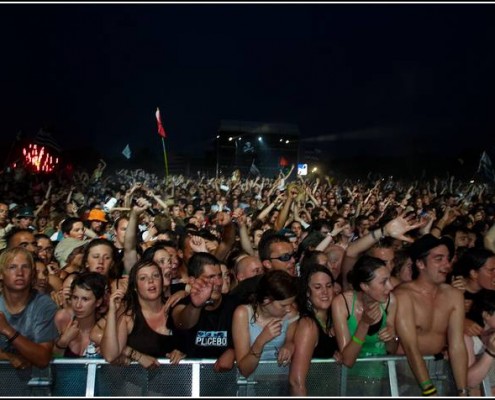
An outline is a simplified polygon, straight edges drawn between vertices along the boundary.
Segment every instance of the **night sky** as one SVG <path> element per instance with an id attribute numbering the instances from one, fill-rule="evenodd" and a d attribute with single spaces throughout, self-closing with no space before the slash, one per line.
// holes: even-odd
<path id="1" fill-rule="evenodd" d="M 119 154 L 126 144 L 162 150 L 153 113 L 158 105 L 168 135 L 167 146 L 170 152 L 200 154 L 212 143 L 222 120 L 233 120 L 297 124 L 305 142 L 320 136 L 322 148 L 330 143 L 358 147 L 365 138 L 376 141 L 373 152 L 396 153 L 417 149 L 455 153 L 467 147 L 492 149 L 494 145 L 495 47 L 495 5 L 443 4 L 341 4 L 323 4 L 181 4 L 122 4 L 0 5 L 1 60 L 0 65 L 1 133 L 7 144 L 21 129 L 25 135 L 33 135 L 42 127 L 53 133 L 65 150 L 92 144 L 109 157 Z"/>

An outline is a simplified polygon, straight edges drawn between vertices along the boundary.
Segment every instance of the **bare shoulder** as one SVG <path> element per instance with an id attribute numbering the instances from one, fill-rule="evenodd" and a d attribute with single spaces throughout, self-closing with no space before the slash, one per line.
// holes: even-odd
<path id="1" fill-rule="evenodd" d="M 463 293 L 458 289 L 448 284 L 445 283 L 440 285 L 440 289 L 442 294 L 450 299 L 454 299 L 457 301 L 463 301 L 464 299 Z"/>
<path id="2" fill-rule="evenodd" d="M 391 295 L 393 295 L 397 298 L 402 298 L 400 297 L 408 296 L 408 294 L 414 290 L 412 282 L 406 282 L 401 284 L 394 288 L 393 292 L 391 292 Z"/>
<path id="3" fill-rule="evenodd" d="M 247 319 L 249 315 L 248 306 L 246 305 L 241 305 L 237 306 L 234 312 L 234 318 L 244 320 L 242 319 Z"/>

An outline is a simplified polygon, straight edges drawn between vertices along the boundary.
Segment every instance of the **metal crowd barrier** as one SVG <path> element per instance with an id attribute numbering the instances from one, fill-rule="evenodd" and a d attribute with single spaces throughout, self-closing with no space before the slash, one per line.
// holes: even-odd
<path id="1" fill-rule="evenodd" d="M 167 359 L 160 359 L 160 367 L 148 371 L 136 363 L 126 366 L 110 365 L 102 359 L 62 359 L 54 359 L 46 369 L 31 368 L 24 370 L 16 370 L 8 362 L 0 361 L 0 396 L 17 397 L 33 396 L 80 397 L 164 397 L 282 397 L 289 396 L 288 369 L 280 368 L 276 362 L 261 361 L 255 373 L 247 379 L 243 378 L 236 369 L 222 373 L 214 372 L 213 367 L 214 360 L 182 360 L 179 365 L 171 365 Z M 390 356 L 362 359 L 358 359 L 353 368 L 348 368 L 337 363 L 332 359 L 313 359 L 307 378 L 308 396 L 315 397 L 326 396 L 337 397 L 357 396 L 378 397 L 420 396 L 421 393 L 404 356 Z M 439 396 L 457 396 L 456 390 L 448 361 L 424 356 L 432 380 L 437 387 Z M 479 387 L 479 396 L 492 396 L 493 368 Z"/>

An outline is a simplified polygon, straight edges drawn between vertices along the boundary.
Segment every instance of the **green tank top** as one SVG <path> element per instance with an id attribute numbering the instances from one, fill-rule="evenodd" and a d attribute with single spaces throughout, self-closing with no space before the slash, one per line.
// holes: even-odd
<path id="1" fill-rule="evenodd" d="M 380 307 L 382 311 L 382 317 L 380 325 L 375 334 L 369 335 L 369 334 L 365 336 L 364 343 L 358 356 L 358 358 L 362 358 L 366 357 L 386 355 L 387 353 L 385 343 L 379 339 L 378 335 L 378 331 L 385 327 L 387 318 L 386 310 L 380 303 Z M 356 330 L 357 330 L 358 322 L 354 314 L 354 310 L 355 302 L 357 296 L 356 292 L 353 292 L 353 298 L 352 305 L 347 322 L 348 327 L 351 337 L 355 334 Z"/>
<path id="2" fill-rule="evenodd" d="M 380 303 L 380 307 L 382 311 L 382 319 L 377 324 L 370 326 L 370 330 L 375 331 L 374 333 L 366 335 L 360 353 L 358 354 L 358 358 L 363 358 L 386 355 L 387 353 L 385 343 L 379 339 L 378 334 L 379 331 L 386 326 L 387 315 L 386 311 L 388 307 L 388 303 L 385 309 Z M 362 379 L 364 379 L 368 382 L 372 382 L 385 378 L 388 374 L 385 362 L 363 362 L 361 363 L 356 363 L 353 367 L 349 369 L 348 375 L 352 380 L 352 377 L 359 377 L 356 384 L 361 384 Z M 355 301 L 357 296 L 356 292 L 353 292 L 353 300 L 351 310 L 348 309 L 349 315 L 347 322 L 348 328 L 352 338 L 357 328 L 358 322 L 354 314 Z M 347 308 L 347 303 L 345 299 L 344 300 Z"/>

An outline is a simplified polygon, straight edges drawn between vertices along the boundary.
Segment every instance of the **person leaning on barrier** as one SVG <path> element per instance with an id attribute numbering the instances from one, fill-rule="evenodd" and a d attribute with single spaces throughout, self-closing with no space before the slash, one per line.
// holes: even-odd
<path id="1" fill-rule="evenodd" d="M 179 345 L 176 334 L 171 328 L 169 322 L 169 304 L 164 294 L 166 289 L 170 284 L 170 280 L 156 263 L 148 259 L 142 259 L 131 269 L 127 290 L 118 289 L 111 296 L 103 335 L 100 343 L 101 353 L 108 362 L 122 362 L 122 358 L 132 361 L 136 361 L 146 368 L 153 368 L 159 366 L 158 358 L 169 358 L 171 364 L 178 364 L 185 355 L 178 349 Z M 164 283 L 165 278 L 168 282 Z"/>
<path id="2" fill-rule="evenodd" d="M 219 259 L 207 252 L 200 252 L 195 254 L 188 260 L 188 271 L 190 278 L 190 294 L 179 302 L 172 310 L 172 329 L 177 329 L 184 340 L 185 346 L 184 350 L 189 358 L 213 358 L 217 360 L 214 366 L 214 371 L 221 372 L 231 370 L 234 365 L 235 356 L 232 338 L 232 317 L 238 302 L 236 297 L 222 294 L 221 290 L 223 282 Z"/>
<path id="3" fill-rule="evenodd" d="M 384 379 L 386 372 L 382 365 L 366 363 L 355 365 L 357 357 L 363 357 L 383 356 L 389 353 L 394 354 L 398 345 L 398 339 L 395 326 L 396 302 L 390 278 L 390 271 L 383 260 L 363 254 L 357 261 L 349 274 L 349 281 L 354 289 L 343 292 L 332 301 L 332 314 L 335 330 L 335 334 L 344 365 L 350 368 L 349 376 L 356 380 L 356 386 L 348 385 L 349 390 L 359 390 L 359 393 L 346 393 L 350 395 L 377 395 L 383 392 Z M 368 386 L 359 388 L 364 380 L 368 381 Z"/>
<path id="4" fill-rule="evenodd" d="M 289 380 L 292 396 L 307 396 L 307 385 L 306 381 L 312 358 L 328 358 L 335 357 L 339 359 L 337 343 L 333 331 L 331 312 L 331 305 L 334 295 L 334 281 L 331 272 L 326 266 L 318 264 L 311 264 L 306 267 L 302 273 L 297 300 L 300 318 L 297 324 L 294 340 L 295 348 L 290 365 Z"/>
<path id="5" fill-rule="evenodd" d="M 290 363 L 294 349 L 293 341 L 296 324 L 292 323 L 298 319 L 298 315 L 293 306 L 297 293 L 297 279 L 284 271 L 272 270 L 264 274 L 259 282 L 258 289 L 252 297 L 251 305 L 239 305 L 234 312 L 232 329 L 237 366 L 243 376 L 248 377 L 256 371 L 260 360 L 277 360 L 280 366 L 287 367 Z"/>
<path id="6" fill-rule="evenodd" d="M 472 336 L 464 334 L 464 343 L 465 341 L 468 357 L 468 362 L 467 383 L 470 388 L 476 388 L 488 374 L 493 364 L 495 357 L 495 291 L 491 290 L 482 290 L 482 294 L 475 300 L 468 315 L 472 312 L 477 315 L 481 315 L 481 319 L 482 331 L 480 335 Z"/>
<path id="7" fill-rule="evenodd" d="M 401 345 L 398 354 L 405 354 L 415 378 L 424 395 L 436 394 L 437 390 L 431 379 L 423 356 L 440 354 L 447 346 L 450 363 L 459 395 L 469 394 L 466 383 L 467 377 L 467 354 L 463 338 L 464 306 L 462 292 L 446 283 L 446 279 L 451 270 L 451 262 L 455 249 L 453 241 L 447 237 L 438 238 L 430 234 L 426 234 L 414 242 L 409 249 L 413 263 L 413 281 L 401 284 L 394 291 L 397 298 L 397 310 L 396 327 Z"/>
<path id="8" fill-rule="evenodd" d="M 0 296 L 0 359 L 8 360 L 16 368 L 24 368 L 31 365 L 44 369 L 49 363 L 52 357 L 53 344 L 58 335 L 54 321 L 54 317 L 57 307 L 50 297 L 33 289 L 34 271 L 34 263 L 32 255 L 29 251 L 23 248 L 18 247 L 2 251 L 0 258 L 0 278 L 2 282 L 2 292 Z"/>

